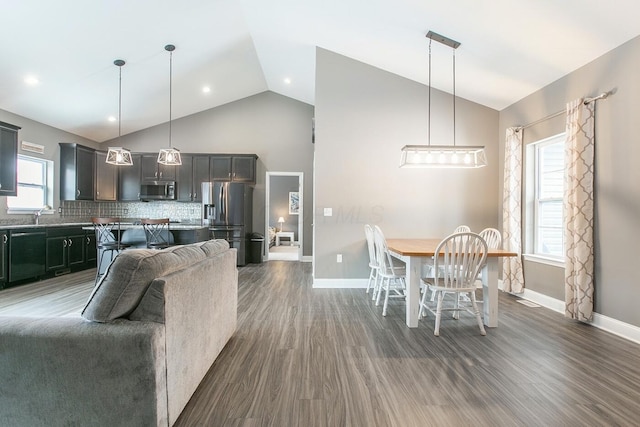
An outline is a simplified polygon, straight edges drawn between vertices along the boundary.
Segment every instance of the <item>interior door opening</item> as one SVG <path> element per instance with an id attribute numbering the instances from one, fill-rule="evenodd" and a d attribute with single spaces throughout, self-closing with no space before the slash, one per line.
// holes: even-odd
<path id="1" fill-rule="evenodd" d="M 266 227 L 265 234 L 265 251 L 267 260 L 302 261 L 303 235 L 303 172 L 267 172 L 265 193 L 266 197 L 265 222 Z"/>

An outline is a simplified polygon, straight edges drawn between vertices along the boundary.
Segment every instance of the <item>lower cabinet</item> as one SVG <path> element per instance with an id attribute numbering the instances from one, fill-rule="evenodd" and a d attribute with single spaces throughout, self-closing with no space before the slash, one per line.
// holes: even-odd
<path id="1" fill-rule="evenodd" d="M 16 282 L 29 279 L 37 279 L 45 274 L 46 242 L 46 231 L 42 228 L 24 228 L 26 229 L 9 230 L 9 282 Z"/>
<path id="2" fill-rule="evenodd" d="M 8 242 L 9 234 L 7 230 L 0 230 L 0 289 L 3 289 L 6 285 L 8 281 Z"/>
<path id="3" fill-rule="evenodd" d="M 85 231 L 85 243 L 86 247 L 85 256 L 85 268 L 95 268 L 97 265 L 97 255 L 96 236 L 95 231 Z"/>
<path id="4" fill-rule="evenodd" d="M 87 239 L 85 231 L 80 227 L 66 228 L 68 227 L 53 227 L 47 229 L 46 246 L 46 273 L 63 274 L 72 271 L 72 269 L 78 270 L 84 268 L 86 260 Z"/>

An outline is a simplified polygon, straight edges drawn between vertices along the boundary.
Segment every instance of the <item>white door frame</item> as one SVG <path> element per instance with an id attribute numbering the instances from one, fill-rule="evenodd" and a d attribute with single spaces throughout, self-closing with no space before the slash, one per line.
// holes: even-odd
<path id="1" fill-rule="evenodd" d="M 303 248 L 304 240 L 303 236 L 304 224 L 304 172 L 266 172 L 265 187 L 265 250 L 268 255 L 269 235 L 270 198 L 270 178 L 273 176 L 291 176 L 298 177 L 299 206 L 298 223 L 298 261 L 303 260 Z"/>

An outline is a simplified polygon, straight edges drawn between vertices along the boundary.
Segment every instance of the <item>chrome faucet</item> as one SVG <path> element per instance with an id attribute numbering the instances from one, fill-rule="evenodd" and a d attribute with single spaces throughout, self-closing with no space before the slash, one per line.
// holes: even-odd
<path id="1" fill-rule="evenodd" d="M 35 225 L 39 225 L 39 221 L 40 217 L 41 216 L 43 211 L 52 209 L 51 208 L 51 207 L 47 205 L 45 205 L 38 211 L 34 213 L 34 217 Z"/>

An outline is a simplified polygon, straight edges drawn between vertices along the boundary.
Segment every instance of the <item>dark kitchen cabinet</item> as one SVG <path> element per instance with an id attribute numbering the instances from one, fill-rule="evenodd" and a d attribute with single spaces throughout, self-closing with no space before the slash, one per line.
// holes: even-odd
<path id="1" fill-rule="evenodd" d="M 96 151 L 95 154 L 95 201 L 117 201 L 117 190 L 118 168 L 128 168 L 132 166 L 118 166 L 106 163 L 107 153 L 105 152 Z"/>
<path id="2" fill-rule="evenodd" d="M 0 289 L 3 289 L 8 281 L 8 242 L 9 234 L 7 230 L 0 230 Z"/>
<path id="3" fill-rule="evenodd" d="M 138 154 L 132 154 L 133 165 L 121 167 L 118 170 L 118 201 L 139 201 L 140 197 L 141 171 L 142 166 L 141 163 L 142 155 Z"/>
<path id="4" fill-rule="evenodd" d="M 9 231 L 9 282 L 16 282 L 22 280 L 39 278 L 45 274 L 46 247 L 46 232 L 44 228 L 22 228 Z"/>
<path id="5" fill-rule="evenodd" d="M 256 165 L 257 155 L 211 155 L 211 179 L 214 181 L 226 181 L 239 182 L 251 184 L 255 184 L 256 180 Z"/>
<path id="6" fill-rule="evenodd" d="M 96 236 L 95 231 L 91 230 L 85 230 L 85 247 L 86 245 L 85 254 L 85 268 L 95 268 L 97 264 L 97 255 Z"/>
<path id="7" fill-rule="evenodd" d="M 177 185 L 178 191 L 177 200 L 185 202 L 198 202 L 202 200 L 201 189 L 201 183 L 210 181 L 210 155 L 195 155 L 185 154 L 181 156 L 182 158 L 182 165 L 177 167 L 178 171 Z"/>
<path id="8" fill-rule="evenodd" d="M 73 143 L 60 143 L 60 200 L 94 200 L 94 195 L 95 154 L 95 150 Z"/>
<path id="9" fill-rule="evenodd" d="M 157 154 L 143 154 L 141 157 L 142 179 L 144 181 L 176 181 L 176 166 L 168 166 L 157 163 Z"/>
<path id="10" fill-rule="evenodd" d="M 53 272 L 57 274 L 70 272 L 74 267 L 83 268 L 85 263 L 86 243 L 86 232 L 80 227 L 52 227 L 47 229 L 46 236 L 46 269 L 47 273 Z"/>
<path id="11" fill-rule="evenodd" d="M 17 139 L 19 127 L 6 123 L 0 121 L 0 196 L 17 196 Z"/>

